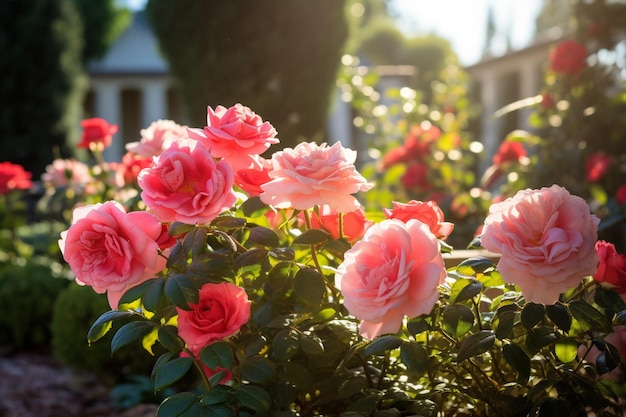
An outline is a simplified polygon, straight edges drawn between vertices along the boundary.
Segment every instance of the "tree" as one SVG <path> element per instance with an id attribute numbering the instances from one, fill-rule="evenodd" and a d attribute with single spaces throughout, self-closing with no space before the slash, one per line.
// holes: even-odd
<path id="1" fill-rule="evenodd" d="M 261 2 L 254 0 L 240 0 L 236 2 L 180 0 L 149 0 L 147 11 L 184 102 L 192 124 L 201 126 L 206 120 L 205 110 L 207 106 L 229 106 L 238 102 L 253 109 L 265 120 L 271 120 L 277 130 L 283 146 L 291 146 L 303 138 L 312 139 L 324 131 L 331 94 L 334 90 L 337 72 L 347 34 L 347 25 L 344 0 L 321 0 L 313 2 L 305 0 L 266 0 Z"/>
<path id="2" fill-rule="evenodd" d="M 0 49 L 2 53 L 0 59 L 0 101 L 5 104 L 0 116 L 0 135 L 3 145 L 3 159 L 20 164 L 37 176 L 52 159 L 55 148 L 63 155 L 69 154 L 68 141 L 76 140 L 85 82 L 85 77 L 81 66 L 82 38 L 82 25 L 72 0 L 40 0 L 22 1 L 11 0 L 0 2 Z"/>

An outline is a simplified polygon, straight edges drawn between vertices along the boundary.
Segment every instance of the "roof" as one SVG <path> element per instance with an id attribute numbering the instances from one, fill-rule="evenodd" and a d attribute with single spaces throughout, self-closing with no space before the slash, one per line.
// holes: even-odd
<path id="1" fill-rule="evenodd" d="M 88 72 L 92 75 L 122 75 L 145 74 L 167 74 L 170 66 L 160 53 L 158 40 L 152 29 L 144 12 L 135 12 L 130 24 L 109 49 L 102 59 L 88 63 Z"/>

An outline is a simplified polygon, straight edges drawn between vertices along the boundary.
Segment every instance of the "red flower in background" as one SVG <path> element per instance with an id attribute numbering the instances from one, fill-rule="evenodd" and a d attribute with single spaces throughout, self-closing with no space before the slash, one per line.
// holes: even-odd
<path id="1" fill-rule="evenodd" d="M 556 102 L 555 98 L 553 94 L 549 92 L 542 94 L 540 105 L 544 110 L 548 110 L 554 108 Z"/>
<path id="2" fill-rule="evenodd" d="M 597 271 L 593 275 L 594 280 L 604 286 L 622 294 L 626 293 L 626 257 L 622 254 L 618 254 L 615 247 L 612 243 L 604 241 L 597 241 L 595 247 L 599 257 L 599 263 Z"/>
<path id="3" fill-rule="evenodd" d="M 600 153 L 595 153 L 588 158 L 585 165 L 586 173 L 586 180 L 590 182 L 596 182 L 602 178 L 606 174 L 610 167 L 611 161 L 611 157 L 607 155 Z"/>
<path id="4" fill-rule="evenodd" d="M 430 148 L 431 144 L 440 138 L 442 133 L 440 129 L 428 122 L 423 122 L 419 125 L 412 126 L 405 140 L 404 144 L 391 150 L 383 156 L 382 163 L 382 168 L 385 169 L 399 163 L 408 163 L 416 161 L 422 161 L 430 155 Z"/>
<path id="5" fill-rule="evenodd" d="M 105 120 L 101 118 L 89 118 L 91 119 L 86 119 L 81 122 L 81 126 L 83 130 L 81 141 L 77 147 L 89 149 L 92 143 L 94 144 L 102 144 L 102 149 L 109 147 L 111 145 L 113 136 L 118 130 L 118 125 L 110 124 Z"/>
<path id="6" fill-rule="evenodd" d="M 9 162 L 0 162 L 0 194 L 5 195 L 11 191 L 17 189 L 27 189 L 31 188 L 33 184 L 31 181 L 32 173 L 26 171 L 22 165 L 16 164 Z"/>
<path id="7" fill-rule="evenodd" d="M 401 179 L 402 182 L 405 187 L 410 189 L 414 189 L 416 188 L 425 190 L 430 188 L 430 184 L 428 182 L 428 167 L 425 165 L 420 163 L 416 163 L 409 166 L 404 174 Z"/>
<path id="8" fill-rule="evenodd" d="M 615 197 L 616 201 L 621 205 L 625 203 L 626 203 L 626 184 L 625 184 L 621 186 L 620 186 L 616 192 Z"/>
<path id="9" fill-rule="evenodd" d="M 549 57 L 550 65 L 550 70 L 556 73 L 571 75 L 577 74 L 584 69 L 587 68 L 587 48 L 582 44 L 573 40 L 568 40 L 560 43 L 552 50 Z"/>
<path id="10" fill-rule="evenodd" d="M 502 142 L 497 152 L 494 156 L 492 160 L 493 164 L 498 165 L 508 162 L 514 162 L 512 161 L 520 162 L 521 159 L 527 156 L 527 153 L 521 142 L 519 142 L 504 140 L 506 141 Z"/>

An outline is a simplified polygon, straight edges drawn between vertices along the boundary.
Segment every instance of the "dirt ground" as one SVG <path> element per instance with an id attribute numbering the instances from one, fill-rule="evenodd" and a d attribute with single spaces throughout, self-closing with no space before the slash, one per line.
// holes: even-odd
<path id="1" fill-rule="evenodd" d="M 156 416 L 157 405 L 151 404 L 141 405 L 128 410 L 116 410 L 112 408 L 108 390 L 95 376 L 87 374 L 78 374 L 63 366 L 49 355 L 30 353 L 5 354 L 0 355 L 0 417 L 152 417 Z"/>

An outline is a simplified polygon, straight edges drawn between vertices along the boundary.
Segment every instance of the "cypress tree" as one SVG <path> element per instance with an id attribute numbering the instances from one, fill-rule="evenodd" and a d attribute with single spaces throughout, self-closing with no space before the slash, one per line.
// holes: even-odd
<path id="1" fill-rule="evenodd" d="M 241 0 L 229 2 L 213 0 L 149 0 L 147 10 L 165 56 L 169 63 L 193 126 L 203 126 L 206 122 L 206 107 L 221 105 L 228 107 L 238 102 L 249 107 L 276 127 L 282 146 L 292 146 L 303 138 L 309 140 L 324 132 L 327 115 L 348 30 L 343 0 Z"/>

